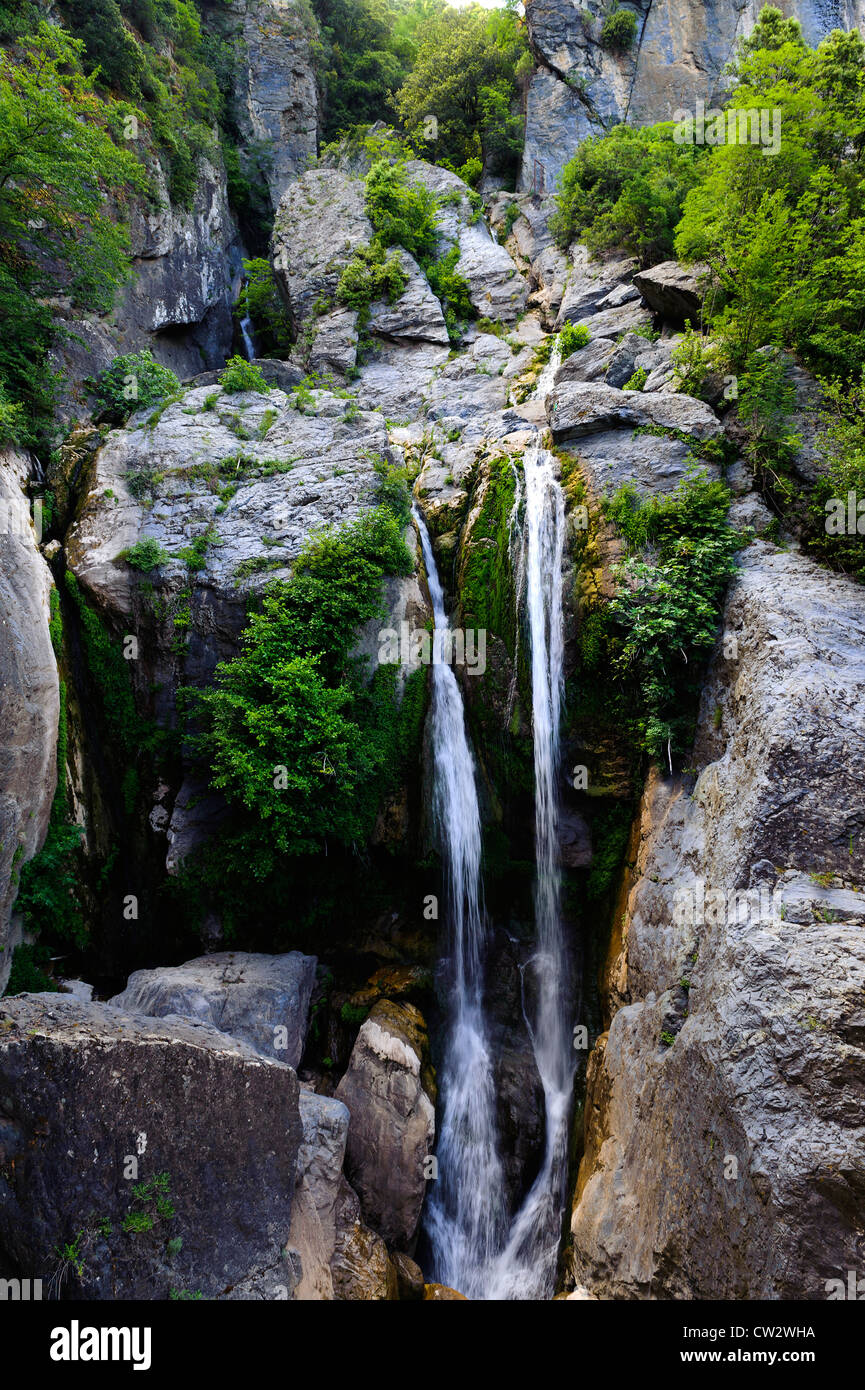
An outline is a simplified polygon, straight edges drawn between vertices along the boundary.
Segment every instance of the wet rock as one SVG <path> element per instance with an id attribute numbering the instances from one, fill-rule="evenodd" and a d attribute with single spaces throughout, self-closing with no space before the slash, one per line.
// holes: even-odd
<path id="1" fill-rule="evenodd" d="M 426 1189 L 425 1160 L 432 1150 L 435 1126 L 431 1076 L 429 1071 L 426 1030 L 422 1015 L 414 1006 L 385 1000 L 378 1002 L 360 1028 L 347 1069 L 336 1090 L 336 1097 L 344 1102 L 351 1115 L 346 1156 L 346 1174 L 359 1197 L 365 1221 L 390 1244 L 408 1251 L 415 1237 Z"/>
<path id="2" fill-rule="evenodd" d="M 0 452 L 0 719 L 3 730 L 0 763 L 0 993 L 5 986 L 12 958 L 11 911 L 17 893 L 20 865 L 32 858 L 42 845 L 47 830 L 56 782 L 56 744 L 59 707 L 59 686 L 57 668 L 49 632 L 51 574 L 39 550 L 28 498 L 23 489 L 31 472 L 28 457 L 9 448 Z"/>
<path id="3" fill-rule="evenodd" d="M 170 1288 L 221 1298 L 246 1281 L 264 1297 L 289 1297 L 297 1273 L 283 1253 L 291 1222 L 296 1160 L 301 1139 L 295 1071 L 204 1024 L 126 1014 L 107 1005 L 84 1003 L 63 995 L 21 995 L 0 1002 L 0 1099 L 9 1146 L 0 1183 L 0 1272 L 45 1278 L 53 1296 L 99 1299 L 168 1298 Z M 135 1200 L 132 1185 L 152 1182 L 165 1173 L 171 1216 L 153 1197 Z M 151 1225 L 134 1234 L 124 1227 L 132 1215 L 151 1217 Z M 79 1259 L 64 1259 L 57 1250 L 73 1244 Z"/>
<path id="4" fill-rule="evenodd" d="M 110 1001 L 114 1007 L 133 1013 L 159 1017 L 174 1015 L 201 1020 L 249 1045 L 258 1052 L 294 1067 L 299 1064 L 305 1042 L 310 998 L 315 978 L 316 958 L 295 951 L 282 955 L 267 955 L 243 952 L 223 952 L 194 959 L 180 966 L 137 971 L 130 977 L 125 990 Z"/>
<path id="5" fill-rule="evenodd" d="M 433 1283 L 424 1285 L 423 1298 L 424 1301 L 467 1301 L 466 1296 L 447 1286 Z"/>
<path id="6" fill-rule="evenodd" d="M 396 1252 L 391 1258 L 396 1277 L 398 1297 L 402 1301 L 421 1301 L 424 1297 L 424 1279 L 423 1274 L 419 1266 L 403 1252 Z"/>
<path id="7" fill-rule="evenodd" d="M 335 1298 L 342 1301 L 392 1301 L 398 1298 L 397 1275 L 384 1240 L 365 1225 L 360 1217 L 360 1203 L 357 1196 L 344 1177 L 341 1181 L 336 1207 L 336 1247 L 331 1266 Z"/>

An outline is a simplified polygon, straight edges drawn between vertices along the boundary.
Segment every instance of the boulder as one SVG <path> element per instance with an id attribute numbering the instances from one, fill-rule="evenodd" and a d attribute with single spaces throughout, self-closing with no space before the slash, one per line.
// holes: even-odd
<path id="1" fill-rule="evenodd" d="M 57 667 L 49 632 L 51 574 L 39 550 L 25 487 L 31 471 L 28 456 L 10 449 L 0 451 L 0 720 L 4 732 L 0 748 L 0 993 L 5 986 L 12 958 L 11 913 L 17 892 L 20 864 L 31 859 L 40 848 L 46 835 L 57 778 L 56 749 L 59 708 L 59 685 Z"/>
<path id="2" fill-rule="evenodd" d="M 699 440 L 714 438 L 722 432 L 722 426 L 708 405 L 693 398 L 675 393 L 652 393 L 626 392 L 598 382 L 564 382 L 555 386 L 546 401 L 547 418 L 556 443 L 616 428 L 634 428 L 651 425 L 684 432 Z"/>
<path id="3" fill-rule="evenodd" d="M 580 1169 L 572 1223 L 575 1279 L 603 1298 L 826 1299 L 832 1284 L 861 1266 L 865 1195 L 862 1156 L 865 1139 L 865 923 L 862 765 L 865 760 L 865 591 L 793 553 L 756 542 L 746 550 L 726 604 L 724 630 L 703 691 L 693 760 L 697 779 L 651 778 L 641 813 L 634 880 L 604 978 L 611 1025 L 590 1057 L 585 1154 Z"/>
<path id="4" fill-rule="evenodd" d="M 424 1278 L 422 1270 L 409 1256 L 402 1252 L 396 1252 L 391 1258 L 396 1277 L 398 1298 L 402 1301 L 421 1301 L 424 1296 Z"/>
<path id="5" fill-rule="evenodd" d="M 347 1069 L 336 1090 L 336 1096 L 346 1104 L 351 1116 L 346 1156 L 346 1173 L 359 1197 L 364 1220 L 391 1245 L 409 1251 L 415 1238 L 426 1188 L 424 1162 L 434 1146 L 435 1120 L 426 1028 L 422 1015 L 412 1004 L 380 1000 L 360 1028 Z"/>
<path id="6" fill-rule="evenodd" d="M 439 1284 L 433 1283 L 424 1285 L 423 1301 L 467 1301 L 466 1296 L 447 1286 Z"/>
<path id="7" fill-rule="evenodd" d="M 708 266 L 703 265 L 683 266 L 674 260 L 659 264 L 635 274 L 633 282 L 648 306 L 667 321 L 680 324 L 689 320 L 695 328 L 700 323 L 705 292 L 703 283 L 709 272 Z"/>
<path id="8" fill-rule="evenodd" d="M 365 1225 L 360 1217 L 360 1203 L 353 1189 L 343 1176 L 340 1183 L 335 1214 L 337 1235 L 335 1252 L 331 1263 L 334 1294 L 338 1301 L 392 1301 L 398 1298 L 397 1276 L 384 1240 Z"/>
<path id="9" fill-rule="evenodd" d="M 371 307 L 368 327 L 370 331 L 395 340 L 419 340 L 446 345 L 450 342 L 441 305 L 414 259 L 400 247 L 395 252 L 406 275 L 408 282 L 402 295 L 392 304 L 381 301 Z"/>
<path id="10" fill-rule="evenodd" d="M 171 1289 L 217 1298 L 246 1282 L 254 1296 L 287 1298 L 297 1281 L 297 1272 L 283 1253 L 291 1223 L 296 1164 L 301 1136 L 295 1071 L 205 1024 L 128 1014 L 105 1004 L 85 1003 L 66 995 L 34 994 L 0 1001 L 0 1273 L 44 1278 L 51 1297 L 98 1299 L 166 1299 Z"/>
<path id="11" fill-rule="evenodd" d="M 299 1096 L 299 1104 L 303 1138 L 298 1155 L 294 1206 L 288 1244 L 300 1263 L 301 1277 L 293 1293 L 296 1301 L 329 1301 L 335 1298 L 331 1266 L 337 1242 L 336 1212 L 342 1181 L 342 1166 L 349 1121 L 347 1108 L 332 1098 L 321 1096 L 302 1085 Z"/>
<path id="12" fill-rule="evenodd" d="M 129 979 L 125 990 L 109 1002 L 117 1009 L 155 1017 L 174 1015 L 201 1020 L 249 1045 L 259 1053 L 296 1067 L 301 1059 L 306 1036 L 310 998 L 315 979 L 316 958 L 295 951 L 280 956 L 226 951 L 197 958 L 179 966 L 137 971 Z"/>
<path id="13" fill-rule="evenodd" d="M 302 325 L 324 305 L 325 313 L 334 300 L 340 277 L 358 245 L 369 244 L 373 230 L 365 211 L 365 193 L 363 180 L 334 169 L 312 169 L 289 185 L 279 205 L 274 224 L 272 243 L 274 267 L 286 293 L 296 325 Z"/>
<path id="14" fill-rule="evenodd" d="M 658 496 L 670 493 L 686 478 L 693 462 L 692 450 L 683 441 L 650 435 L 639 435 L 618 429 L 580 438 L 567 447 L 578 460 L 581 471 L 589 486 L 590 492 L 596 499 L 605 493 L 612 494 L 626 483 L 631 483 L 642 496 Z M 709 478 L 719 477 L 719 471 L 715 465 L 702 464 Z"/>
<path id="15" fill-rule="evenodd" d="M 586 321 L 598 311 L 600 305 L 617 288 L 630 285 L 638 263 L 634 257 L 620 257 L 601 261 L 594 259 L 584 246 L 578 244 L 573 250 L 573 263 L 562 299 L 555 325 L 558 331 L 567 322 Z M 593 323 L 592 332 L 594 338 L 605 336 Z M 621 306 L 607 306 L 615 309 Z"/>
<path id="16" fill-rule="evenodd" d="M 564 382 L 575 381 L 579 382 L 592 381 L 604 376 L 616 345 L 612 339 L 600 338 L 593 338 L 586 346 L 577 350 L 564 360 L 557 369 L 554 376 L 554 385 Z"/>
<path id="17" fill-rule="evenodd" d="M 604 378 L 605 384 L 622 389 L 635 373 L 637 358 L 642 355 L 647 345 L 647 340 L 636 333 L 628 332 L 615 349 L 610 358 Z"/>

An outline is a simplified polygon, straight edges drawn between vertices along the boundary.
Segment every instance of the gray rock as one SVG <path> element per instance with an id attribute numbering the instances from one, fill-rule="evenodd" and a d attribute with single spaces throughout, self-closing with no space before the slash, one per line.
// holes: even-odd
<path id="1" fill-rule="evenodd" d="M 628 898 L 623 944 L 608 963 L 606 986 L 614 1017 L 590 1062 L 587 1141 L 573 1221 L 574 1273 L 593 1293 L 609 1298 L 825 1299 L 829 1281 L 861 1268 L 865 1209 L 861 1156 L 865 1139 L 865 935 L 862 765 L 865 752 L 865 600 L 861 586 L 758 541 L 748 549 L 726 605 L 724 632 L 704 689 L 694 755 L 698 776 L 694 789 L 655 777 L 646 791 L 635 883 Z M 698 884 L 719 894 L 702 913 L 696 910 Z M 750 888 L 756 896 L 743 908 L 729 897 Z"/>
<path id="2" fill-rule="evenodd" d="M 695 328 L 700 324 L 705 293 L 704 284 L 709 268 L 703 265 L 683 266 L 676 261 L 667 261 L 635 274 L 633 283 L 650 308 L 663 316 L 664 320 L 682 324 L 688 319 Z"/>
<path id="3" fill-rule="evenodd" d="M 631 302 L 617 307 L 601 309 L 578 320 L 581 324 L 591 327 L 593 334 L 599 337 L 617 337 L 630 332 L 638 327 L 652 325 L 652 314 L 639 303 Z"/>
<path id="4" fill-rule="evenodd" d="M 47 830 L 56 782 L 56 744 L 59 709 L 59 686 L 57 668 L 49 633 L 49 595 L 53 586 L 50 571 L 39 551 L 28 498 L 23 490 L 30 472 L 28 456 L 9 449 L 0 451 L 0 720 L 3 730 L 0 761 L 0 993 L 6 984 L 14 945 L 10 917 L 18 886 L 19 865 L 31 859 L 41 847 Z"/>
<path id="5" fill-rule="evenodd" d="M 717 437 L 722 428 L 710 407 L 693 398 L 673 393 L 656 393 L 648 396 L 643 393 L 622 391 L 601 383 L 564 382 L 554 387 L 547 399 L 547 416 L 555 441 L 564 441 L 615 428 L 633 428 L 654 424 L 668 429 L 685 431 L 700 440 Z"/>
<path id="6" fill-rule="evenodd" d="M 306 1036 L 310 998 L 315 978 L 316 959 L 296 951 L 281 955 L 267 955 L 242 952 L 224 952 L 197 958 L 179 966 L 137 971 L 129 979 L 125 990 L 110 1001 L 114 1008 L 156 1017 L 174 1015 L 201 1020 L 240 1040 L 264 1055 L 296 1067 L 301 1059 Z"/>
<path id="7" fill-rule="evenodd" d="M 644 354 L 647 345 L 646 339 L 635 333 L 628 333 L 618 345 L 610 358 L 604 378 L 606 384 L 621 389 L 635 373 L 638 357 Z"/>
<path id="8" fill-rule="evenodd" d="M 341 274 L 357 246 L 369 244 L 372 228 L 364 209 L 364 185 L 361 179 L 333 169 L 315 169 L 307 172 L 288 187 L 276 214 L 272 239 L 274 268 L 284 287 L 295 323 L 299 327 L 314 315 L 318 305 L 324 304 L 325 313 L 333 302 Z"/>
<path id="9" fill-rule="evenodd" d="M 604 376 L 612 355 L 617 348 L 613 339 L 593 338 L 587 345 L 573 353 L 560 364 L 554 375 L 554 386 L 566 382 L 581 382 L 592 381 Z"/>
<path id="10" fill-rule="evenodd" d="M 677 440 L 647 435 L 634 435 L 616 428 L 581 438 L 568 447 L 576 457 L 594 495 L 613 494 L 623 483 L 632 483 L 640 494 L 651 496 L 665 495 L 673 491 L 687 476 L 693 462 L 692 452 L 686 444 Z M 704 465 L 710 479 L 719 476 L 716 466 Z"/>
<path id="11" fill-rule="evenodd" d="M 3 1098 L 3 1174 L 0 1178 L 0 1272 L 45 1278 L 49 1295 L 105 1300 L 167 1298 L 172 1287 L 219 1298 L 247 1279 L 268 1297 L 288 1297 L 297 1277 L 283 1252 L 290 1225 L 296 1161 L 301 1139 L 297 1080 L 292 1068 L 270 1060 L 207 1025 L 129 1015 L 107 1005 L 82 1003 L 66 995 L 21 995 L 0 1002 L 0 1094 Z M 132 1188 L 166 1173 L 174 1216 L 159 1215 L 155 1200 L 137 1201 Z M 152 1230 L 133 1235 L 123 1231 L 125 1218 L 137 1211 L 153 1217 Z M 81 1267 L 57 1254 L 64 1244 L 77 1244 Z M 183 1244 L 171 1254 L 166 1242 L 177 1237 Z"/>
<path id="12" fill-rule="evenodd" d="M 308 363 L 309 371 L 324 379 L 328 372 L 336 372 L 342 379 L 355 367 L 357 358 L 357 312 L 347 309 L 340 309 L 315 319 L 314 335 L 310 349 Z"/>
<path id="13" fill-rule="evenodd" d="M 615 258 L 605 261 L 595 260 L 583 246 L 579 245 L 573 248 L 573 262 L 556 321 L 556 330 L 560 329 L 565 323 L 582 321 L 597 311 L 600 304 L 617 288 L 631 283 L 638 263 L 634 257 Z M 593 327 L 593 336 L 599 337 L 604 336 L 600 330 Z"/>
<path id="14" fill-rule="evenodd" d="M 432 1150 L 435 1128 L 434 1108 L 423 1077 L 426 1030 L 422 1017 L 414 1006 L 384 1000 L 377 1003 L 359 1031 L 346 1072 L 336 1089 L 336 1096 L 346 1104 L 351 1114 L 346 1159 L 346 1173 L 359 1197 L 365 1221 L 392 1246 L 411 1250 L 416 1234 L 426 1187 L 424 1160 Z"/>
<path id="15" fill-rule="evenodd" d="M 736 498 L 730 507 L 729 518 L 731 524 L 742 530 L 750 529 L 758 536 L 762 536 L 773 526 L 777 527 L 778 520 L 757 494 L 753 492 L 745 496 Z"/>
<path id="16" fill-rule="evenodd" d="M 381 302 L 372 306 L 369 321 L 370 331 L 395 340 L 418 340 L 447 345 L 449 338 L 441 305 L 414 259 L 400 247 L 396 253 L 408 278 L 406 289 L 393 305 Z"/>
<path id="17" fill-rule="evenodd" d="M 289 184 L 298 177 L 317 154 L 318 112 L 318 91 L 311 43 L 317 39 L 317 27 L 308 12 L 294 0 L 240 0 L 243 16 L 242 36 L 244 61 L 238 64 L 239 79 L 234 97 L 244 145 L 267 147 L 266 175 L 274 211 Z"/>

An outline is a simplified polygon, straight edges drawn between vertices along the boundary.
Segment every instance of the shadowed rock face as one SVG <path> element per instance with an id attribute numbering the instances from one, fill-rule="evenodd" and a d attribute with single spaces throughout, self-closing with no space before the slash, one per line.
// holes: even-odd
<path id="1" fill-rule="evenodd" d="M 763 0 L 706 0 L 698 5 L 689 0 L 640 0 L 628 6 L 638 17 L 633 48 L 617 55 L 601 46 L 601 32 L 607 7 L 602 0 L 584 0 L 578 7 L 570 0 L 525 0 L 531 47 L 540 65 L 531 82 L 528 99 L 526 141 L 519 188 L 551 193 L 564 167 L 584 138 L 625 120 L 640 126 L 670 119 L 678 109 L 692 109 L 699 98 L 710 104 L 723 88 L 723 69 L 734 53 L 736 42 L 753 28 Z M 865 0 L 778 0 L 784 14 L 800 19 L 806 41 L 815 45 L 833 29 L 865 26 Z"/>
<path id="2" fill-rule="evenodd" d="M 297 1078 L 291 1067 L 269 1060 L 212 1027 L 176 1018 L 156 1020 L 57 995 L 22 995 L 0 1003 L 0 1273 L 44 1278 L 49 1295 L 100 1299 L 167 1298 L 171 1287 L 219 1298 L 246 1282 L 253 1297 L 288 1297 L 300 1273 L 283 1254 L 291 1223 L 296 1162 L 301 1141 Z M 134 1196 L 132 1188 L 167 1172 L 173 1216 L 160 1213 L 155 1201 Z M 123 1228 L 132 1212 L 152 1216 L 152 1228 L 134 1234 Z M 81 1257 L 66 1262 L 57 1252 L 70 1243 Z M 181 1237 L 180 1251 L 167 1249 L 167 1241 Z"/>
<path id="3" fill-rule="evenodd" d="M 608 1002 L 617 1012 L 590 1060 L 586 1143 L 573 1219 L 575 1277 L 605 1297 L 826 1298 L 826 1282 L 861 1267 L 865 1249 L 865 1013 L 865 903 L 860 890 L 865 862 L 861 768 L 865 757 L 865 605 L 862 588 L 799 557 L 756 543 L 746 552 L 727 604 L 724 629 L 737 645 L 715 656 L 704 691 L 695 752 L 697 784 L 652 780 L 644 797 L 636 882 L 627 904 L 624 939 L 614 945 L 607 969 Z M 744 907 L 731 904 L 731 890 L 751 890 Z M 719 895 L 697 910 L 699 889 Z"/>
<path id="4" fill-rule="evenodd" d="M 36 536 L 31 526 L 29 500 L 22 487 L 29 475 L 29 459 L 9 449 L 0 453 L 0 730 L 0 948 L 0 992 L 5 986 L 11 962 L 10 914 L 17 890 L 19 866 L 34 856 L 45 838 L 56 781 L 56 742 L 59 706 L 58 676 L 48 628 L 51 575 L 37 547 Z"/>

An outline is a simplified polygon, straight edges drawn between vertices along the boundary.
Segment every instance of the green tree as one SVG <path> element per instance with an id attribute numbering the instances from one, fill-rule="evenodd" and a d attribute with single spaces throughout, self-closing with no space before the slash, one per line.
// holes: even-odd
<path id="1" fill-rule="evenodd" d="M 413 69 L 396 96 L 395 104 L 401 120 L 412 139 L 425 141 L 430 115 L 437 120 L 437 136 L 425 146 L 436 160 L 460 166 L 473 157 L 481 156 L 486 167 L 513 174 L 522 145 L 521 120 L 519 112 L 520 80 L 526 69 L 522 61 L 528 50 L 524 26 L 513 7 L 492 12 L 473 6 L 461 10 L 447 9 L 423 28 Z"/>
<path id="2" fill-rule="evenodd" d="M 0 288 L 6 321 L 0 344 L 0 380 L 11 398 L 25 405 L 32 438 L 51 406 L 46 357 L 53 337 L 49 310 L 37 301 L 63 293 L 82 309 L 105 310 L 129 266 L 128 231 L 111 211 L 109 197 L 121 212 L 131 191 L 149 187 L 145 171 L 133 153 L 117 144 L 129 107 L 100 97 L 94 89 L 94 80 L 80 72 L 83 45 L 58 27 L 42 23 L 35 35 L 21 40 L 13 50 L 0 53 Z"/>

